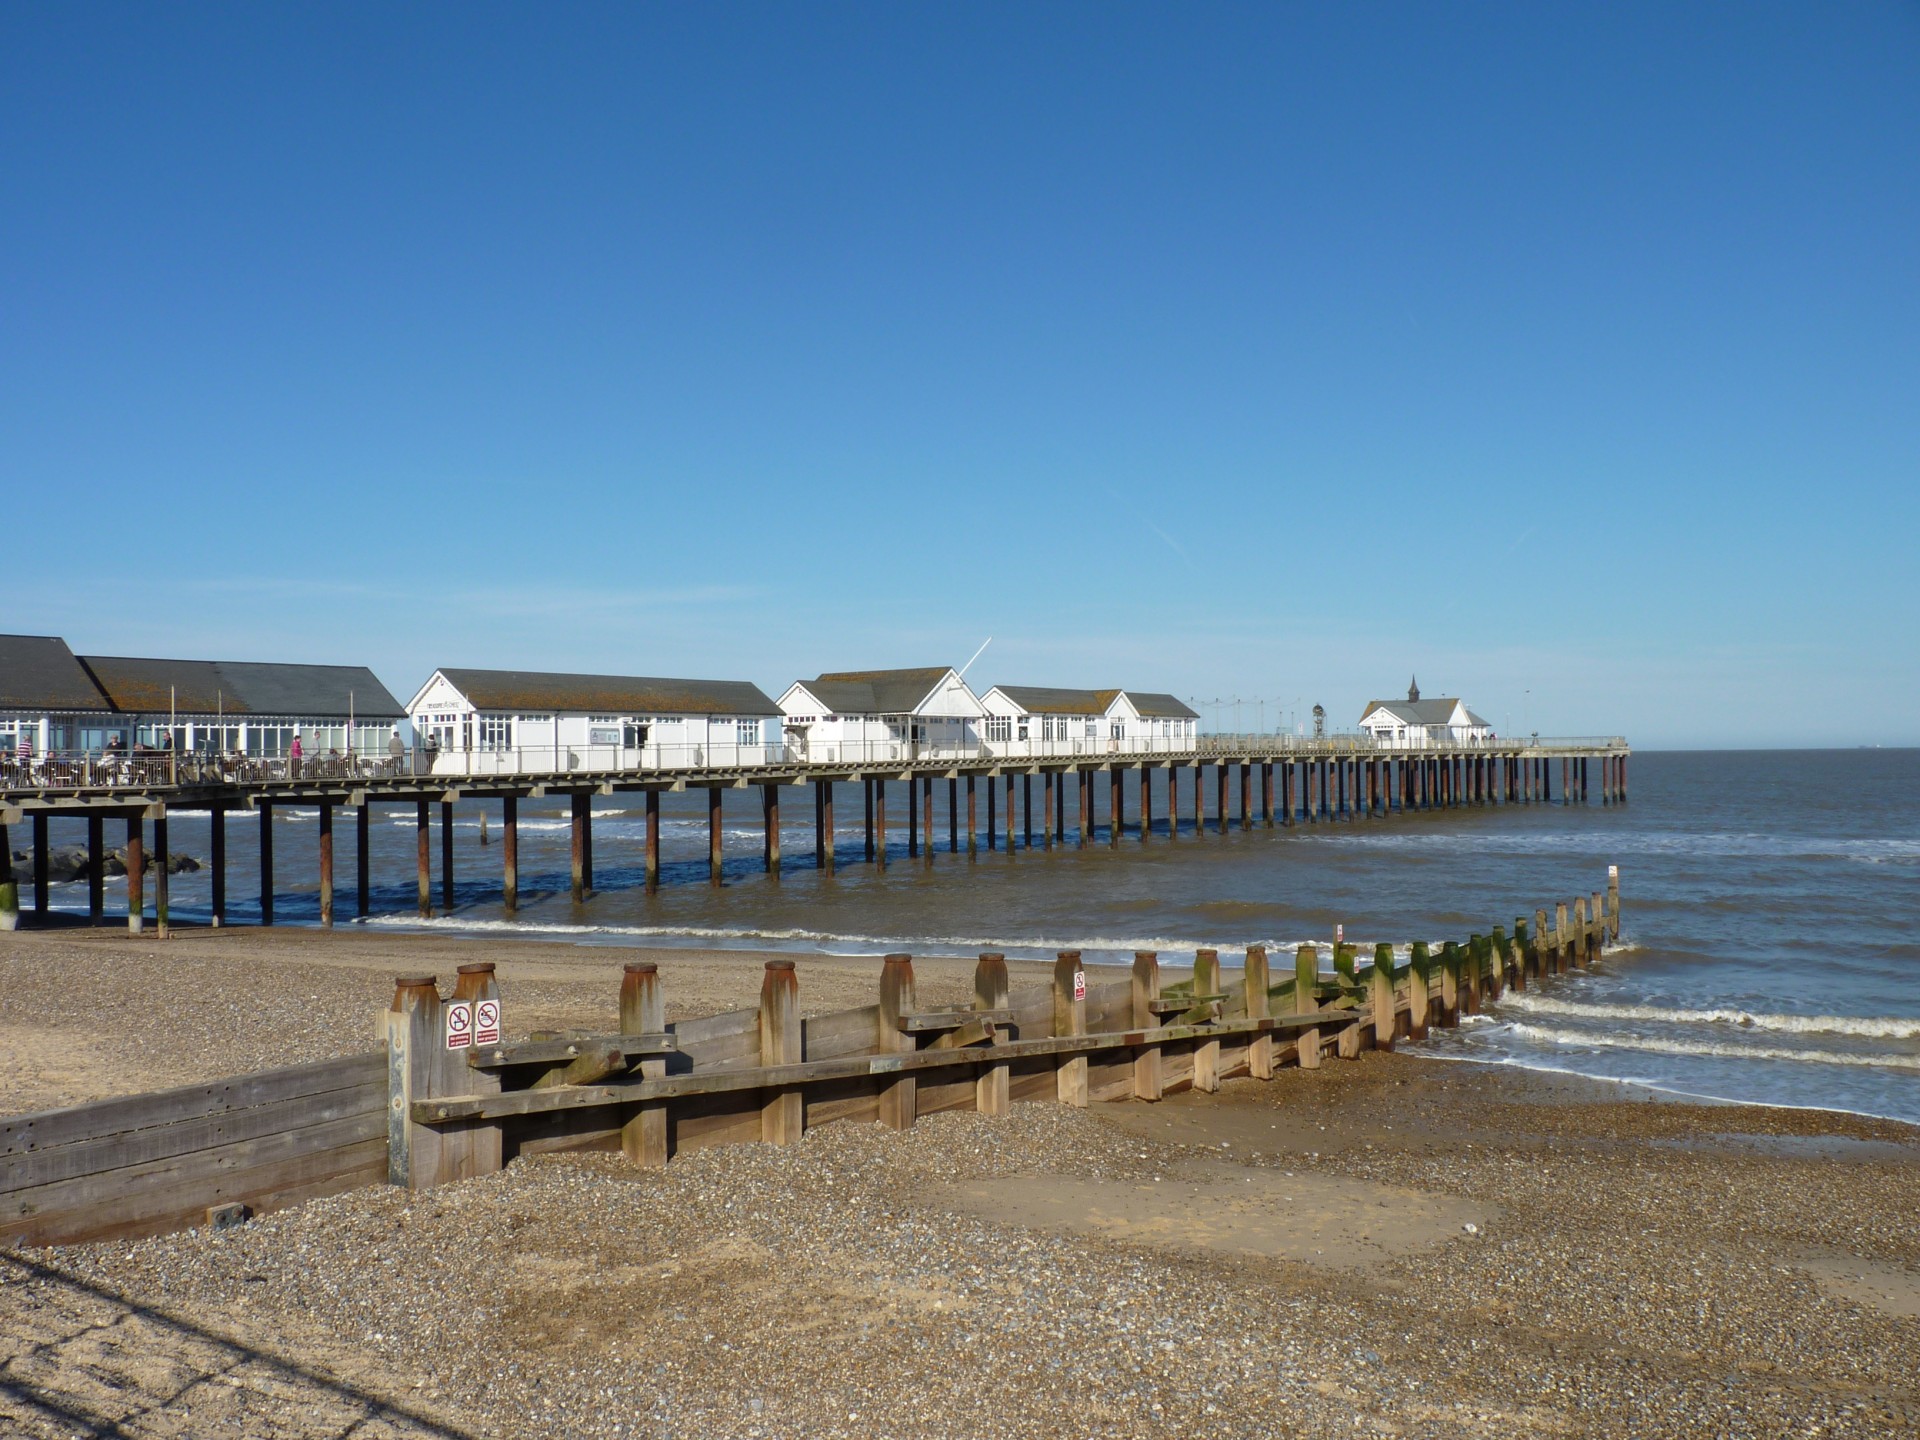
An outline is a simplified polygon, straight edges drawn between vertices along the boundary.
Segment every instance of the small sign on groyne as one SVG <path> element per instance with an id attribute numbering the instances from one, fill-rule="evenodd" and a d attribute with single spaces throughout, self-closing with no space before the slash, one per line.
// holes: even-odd
<path id="1" fill-rule="evenodd" d="M 659 1165 L 696 1148 L 745 1142 L 792 1143 L 815 1126 L 854 1119 L 902 1129 L 943 1110 L 1003 1115 L 1014 1102 L 1153 1101 L 1174 1090 L 1214 1091 L 1229 1076 L 1270 1079 L 1279 1065 L 1309 1067 L 1423 1036 L 1515 988 L 1596 962 L 1604 941 L 1620 934 L 1618 875 L 1606 888 L 1460 940 L 1376 945 L 1367 964 L 1352 944 L 1336 942 L 1326 971 L 1320 945 L 1299 945 L 1290 970 L 1277 978 L 1265 947 L 1247 948 L 1236 977 L 1224 974 L 1219 951 L 1204 948 L 1177 970 L 1141 951 L 1126 978 L 1102 982 L 1072 950 L 1058 954 L 1049 986 L 1013 993 L 1004 956 L 981 954 L 969 1008 L 931 1011 L 918 1005 L 910 955 L 884 957 L 874 1005 L 802 1019 L 794 962 L 768 961 L 757 1006 L 668 1024 L 657 967 L 627 963 L 620 977 L 618 1032 L 498 1036 L 513 1014 L 491 964 L 464 965 L 445 997 L 433 976 L 401 977 L 379 1023 L 385 1050 L 160 1092 L 0 1120 L 0 1244 L 58 1244 L 151 1234 L 277 1208 L 382 1180 L 420 1190 L 494 1172 L 516 1157 L 566 1150 L 621 1150 L 638 1165 Z"/>

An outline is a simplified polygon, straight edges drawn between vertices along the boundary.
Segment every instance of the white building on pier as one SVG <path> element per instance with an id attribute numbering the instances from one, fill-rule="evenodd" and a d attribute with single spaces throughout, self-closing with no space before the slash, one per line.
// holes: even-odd
<path id="1" fill-rule="evenodd" d="M 988 715 L 983 729 L 989 753 L 1019 757 L 1071 756 L 1116 753 L 1172 753 L 1194 749 L 1198 715 L 1171 695 L 1113 689 L 1092 690 L 1033 686 L 995 686 L 981 698 Z"/>
<path id="2" fill-rule="evenodd" d="M 1397 747 L 1417 748 L 1492 740 L 1494 733 L 1492 727 L 1457 698 L 1421 699 L 1417 678 L 1413 679 L 1406 701 L 1369 700 L 1359 721 L 1359 729 L 1379 741 Z"/>
<path id="3" fill-rule="evenodd" d="M 437 670 L 406 706 L 431 773 L 465 775 L 676 769 L 694 767 L 763 766 L 781 761 L 780 709 L 757 685 L 747 682 L 567 674 L 451 668 Z"/>
<path id="4" fill-rule="evenodd" d="M 833 763 L 973 756 L 979 752 L 985 707 L 957 671 L 949 666 L 879 671 L 831 672 L 791 685 L 779 700 L 790 759 Z"/>

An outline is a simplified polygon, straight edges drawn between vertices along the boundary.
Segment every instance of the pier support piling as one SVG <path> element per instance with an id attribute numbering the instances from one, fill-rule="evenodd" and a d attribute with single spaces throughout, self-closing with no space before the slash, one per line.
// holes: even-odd
<path id="1" fill-rule="evenodd" d="M 454 803 L 444 800 L 441 804 L 440 826 L 441 848 L 441 893 L 443 914 L 450 914 L 455 907 L 454 894 L 455 878 L 454 855 Z M 587 861 L 587 886 L 591 886 L 591 863 L 589 850 Z"/>
<path id="2" fill-rule="evenodd" d="M 320 928 L 331 931 L 334 924 L 334 807 L 330 802 L 322 801 L 318 808 L 319 917 Z"/>
<path id="3" fill-rule="evenodd" d="M 216 804 L 211 807 L 209 817 L 210 830 L 211 906 L 211 923 L 216 928 L 224 926 L 226 918 L 226 806 Z"/>
<path id="4" fill-rule="evenodd" d="M 274 898 L 273 809 L 271 802 L 262 801 L 258 803 L 259 904 L 262 926 L 272 926 L 274 922 L 273 902 Z"/>
<path id="5" fill-rule="evenodd" d="M 104 919 L 104 817 L 95 813 L 87 816 L 89 857 L 88 886 L 90 923 L 97 925 Z M 263 805 L 261 809 L 263 824 L 267 808 Z"/>
<path id="6" fill-rule="evenodd" d="M 718 786 L 708 786 L 707 797 L 709 884 L 715 887 L 722 886 L 724 879 L 724 869 L 723 789 Z"/>
<path id="7" fill-rule="evenodd" d="M 128 816 L 126 824 L 125 865 L 126 875 L 128 928 L 131 933 L 138 934 L 144 931 L 144 875 L 143 822 L 137 810 Z"/>
<path id="8" fill-rule="evenodd" d="M 502 799 L 502 849 L 503 907 L 509 915 L 517 913 L 519 892 L 518 879 L 518 801 L 516 796 L 508 795 Z"/>

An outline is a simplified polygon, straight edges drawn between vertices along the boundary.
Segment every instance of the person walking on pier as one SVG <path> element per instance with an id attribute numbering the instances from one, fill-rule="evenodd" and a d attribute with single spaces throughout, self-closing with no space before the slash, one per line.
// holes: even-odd
<path id="1" fill-rule="evenodd" d="M 406 748 L 401 738 L 398 727 L 394 726 L 391 731 L 387 749 L 389 757 L 389 774 L 397 777 L 403 773 L 403 761 Z"/>
<path id="2" fill-rule="evenodd" d="M 292 738 L 289 753 L 289 778 L 296 780 L 300 778 L 303 754 L 301 739 L 297 731 Z"/>

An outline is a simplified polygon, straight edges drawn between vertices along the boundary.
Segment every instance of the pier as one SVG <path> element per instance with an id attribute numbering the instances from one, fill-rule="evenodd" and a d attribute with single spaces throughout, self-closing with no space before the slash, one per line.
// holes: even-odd
<path id="1" fill-rule="evenodd" d="M 422 919 L 436 914 L 433 821 L 439 819 L 438 907 L 443 914 L 454 902 L 453 816 L 460 804 L 499 805 L 502 900 L 509 914 L 518 907 L 518 806 L 523 800 L 568 798 L 571 898 L 584 904 L 594 889 L 593 800 L 625 793 L 645 796 L 644 878 L 649 891 L 661 884 L 661 795 L 705 791 L 707 881 L 723 884 L 722 841 L 727 792 L 757 790 L 764 872 L 777 880 L 782 868 L 782 792 L 812 787 L 814 865 L 831 874 L 837 865 L 836 787 L 859 785 L 861 855 L 880 868 L 889 863 L 889 801 L 904 793 L 906 859 L 919 864 L 986 851 L 1079 848 L 1284 826 L 1353 823 L 1421 811 L 1505 805 L 1627 803 L 1629 746 L 1623 737 L 1528 738 L 1401 746 L 1359 735 L 1313 739 L 1268 735 L 1198 736 L 1187 749 L 1019 756 L 945 747 L 823 761 L 773 758 L 755 764 L 473 774 L 378 773 L 411 766 L 319 761 L 236 775 L 212 757 L 150 753 L 113 768 L 47 765 L 36 783 L 0 787 L 0 925 L 49 918 L 48 858 L 53 823 L 86 827 L 90 920 L 107 919 L 103 871 L 108 821 L 125 830 L 125 919 L 135 933 L 147 923 L 147 855 L 154 854 L 152 917 L 161 936 L 168 932 L 169 815 L 202 811 L 210 817 L 212 922 L 227 924 L 227 814 L 257 812 L 260 923 L 273 925 L 276 862 L 271 814 L 276 807 L 316 808 L 319 925 L 330 929 L 336 914 L 336 811 L 352 811 L 356 839 L 353 914 L 370 914 L 369 827 L 374 806 L 410 807 L 416 824 L 416 911 Z M 30 826 L 30 869 L 24 887 L 12 864 L 11 834 Z M 936 800 L 945 799 L 946 847 L 937 849 Z M 1164 830 L 1152 812 L 1156 787 L 1167 801 Z"/>

